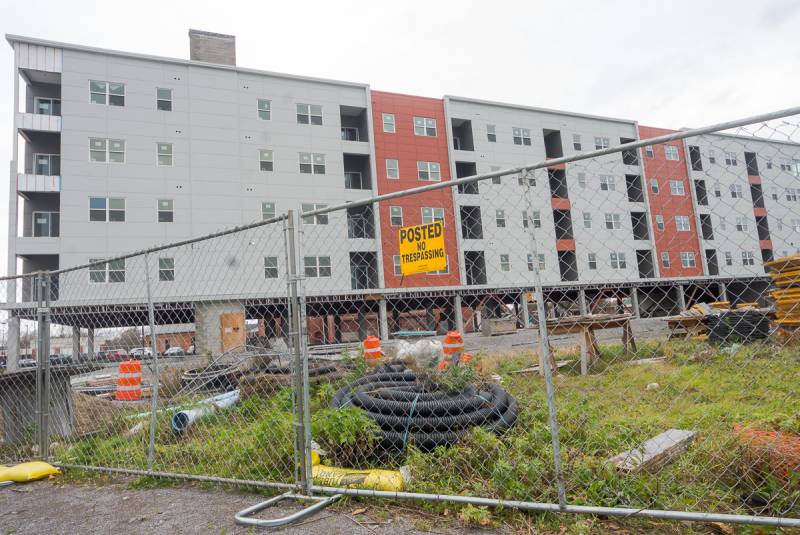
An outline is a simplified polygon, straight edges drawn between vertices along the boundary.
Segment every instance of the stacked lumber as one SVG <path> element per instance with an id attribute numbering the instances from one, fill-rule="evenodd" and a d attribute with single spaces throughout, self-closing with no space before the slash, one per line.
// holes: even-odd
<path id="1" fill-rule="evenodd" d="M 609 461 L 622 473 L 631 474 L 642 472 L 655 472 L 663 466 L 671 462 L 687 450 L 695 435 L 694 431 L 675 429 L 670 429 L 646 441 L 640 446 L 612 457 Z"/>
<path id="2" fill-rule="evenodd" d="M 800 254 L 777 259 L 765 264 L 765 268 L 772 279 L 772 284 L 776 288 L 771 294 L 776 304 L 776 324 L 785 329 L 794 330 L 800 326 Z"/>

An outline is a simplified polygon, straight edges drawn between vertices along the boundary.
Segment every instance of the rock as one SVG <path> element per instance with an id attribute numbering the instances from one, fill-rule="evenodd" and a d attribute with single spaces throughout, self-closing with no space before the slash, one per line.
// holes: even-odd
<path id="1" fill-rule="evenodd" d="M 647 384 L 646 389 L 647 390 L 649 391 L 658 389 L 660 386 L 658 383 L 654 382 Z"/>

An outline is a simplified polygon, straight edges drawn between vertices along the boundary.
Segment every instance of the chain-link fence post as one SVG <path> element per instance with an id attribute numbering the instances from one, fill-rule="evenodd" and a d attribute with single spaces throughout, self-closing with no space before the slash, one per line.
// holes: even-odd
<path id="1" fill-rule="evenodd" d="M 545 380 L 550 432 L 553 452 L 553 459 L 556 487 L 560 507 L 566 507 L 566 496 L 564 479 L 561 461 L 559 430 L 556 404 L 554 395 L 553 376 L 554 369 L 551 365 L 550 346 L 548 336 L 546 312 L 543 293 L 542 281 L 538 259 L 538 249 L 533 225 L 529 223 L 528 228 L 529 245 L 533 270 L 534 293 L 537 309 L 537 321 L 539 329 L 540 362 L 539 364 Z M 528 181 L 524 179 L 527 210 L 526 217 L 531 217 L 534 210 Z"/>
<path id="2" fill-rule="evenodd" d="M 293 356 L 291 369 L 292 371 L 295 441 L 298 482 L 304 493 L 310 494 L 311 481 L 309 396 L 308 391 L 308 371 L 303 344 L 302 320 L 303 316 L 301 297 L 297 255 L 298 247 L 298 236 L 295 212 L 289 209 L 285 225 L 286 236 L 288 313 L 290 325 L 289 337 Z"/>
<path id="3" fill-rule="evenodd" d="M 151 407 L 149 439 L 147 461 L 147 467 L 148 471 L 153 471 L 155 438 L 157 422 L 158 394 L 160 378 L 158 363 L 157 340 L 155 329 L 154 305 L 153 303 L 151 286 L 149 262 L 149 254 L 144 254 L 144 264 L 147 302 L 148 308 L 148 318 L 150 333 L 152 356 L 152 365 L 151 372 L 152 376 L 151 385 Z M 143 359 L 145 356 L 145 351 L 143 351 Z"/>
<path id="4" fill-rule="evenodd" d="M 36 380 L 37 396 L 37 423 L 39 435 L 39 458 L 48 459 L 49 455 L 49 427 L 50 405 L 50 322 L 49 312 L 50 300 L 50 275 L 42 272 L 35 277 L 35 285 L 37 296 L 37 376 Z"/>

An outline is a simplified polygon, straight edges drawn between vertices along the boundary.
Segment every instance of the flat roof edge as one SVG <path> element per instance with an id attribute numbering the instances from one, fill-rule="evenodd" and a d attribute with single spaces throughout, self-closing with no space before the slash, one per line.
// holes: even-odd
<path id="1" fill-rule="evenodd" d="M 16 42 L 78 51 L 82 52 L 161 62 L 190 66 L 194 66 L 259 75 L 295 80 L 359 88 L 368 88 L 370 84 L 299 75 L 235 66 L 226 65 L 162 56 L 129 52 L 54 41 L 11 34 L 5 34 L 6 39 L 12 47 Z"/>
<path id="2" fill-rule="evenodd" d="M 556 115 L 561 115 L 582 118 L 622 123 L 633 125 L 637 124 L 637 120 L 601 116 L 568 111 L 529 106 L 488 100 L 465 97 L 454 95 L 446 95 L 442 98 L 446 100 L 459 101 L 470 103 L 487 105 L 515 109 L 523 110 Z"/>

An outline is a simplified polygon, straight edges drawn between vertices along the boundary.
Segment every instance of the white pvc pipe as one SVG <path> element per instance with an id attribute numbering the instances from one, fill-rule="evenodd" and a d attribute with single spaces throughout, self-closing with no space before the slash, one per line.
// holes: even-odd
<path id="1" fill-rule="evenodd" d="M 218 409 L 224 409 L 232 406 L 239 402 L 240 398 L 240 392 L 238 389 L 233 391 L 215 396 L 202 401 L 196 407 L 180 411 L 174 414 L 171 420 L 172 430 L 177 433 L 182 433 L 187 429 L 195 422 L 209 415 Z"/>

